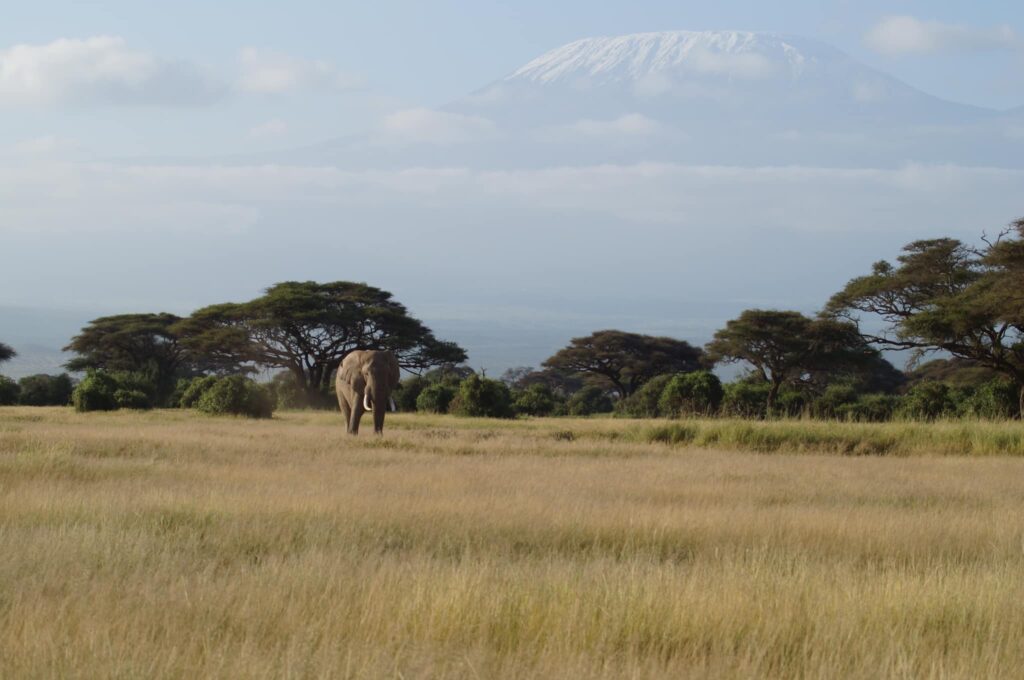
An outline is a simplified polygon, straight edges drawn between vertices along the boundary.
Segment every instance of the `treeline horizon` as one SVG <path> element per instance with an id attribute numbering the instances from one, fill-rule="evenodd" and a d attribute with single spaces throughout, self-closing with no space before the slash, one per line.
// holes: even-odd
<path id="1" fill-rule="evenodd" d="M 792 310 L 748 309 L 727 323 L 701 348 L 683 340 L 610 329 L 575 338 L 537 367 L 512 368 L 496 381 L 465 367 L 466 351 L 455 342 L 439 339 L 388 292 L 360 282 L 281 282 L 249 302 L 212 304 L 184 317 L 166 313 L 114 315 L 93 320 L 63 349 L 75 355 L 64 367 L 106 387 L 105 408 L 177 407 L 190 386 L 203 378 L 236 376 L 247 380 L 260 371 L 278 371 L 259 400 L 281 408 L 322 408 L 334 405 L 333 374 L 346 354 L 357 349 L 392 350 L 409 374 L 396 395 L 402 409 L 507 417 L 518 415 L 583 415 L 612 412 L 634 417 L 727 416 L 753 417 L 794 416 L 864 420 L 954 417 L 1019 418 L 1024 406 L 1024 219 L 973 246 L 951 238 L 913 241 L 894 261 L 877 261 L 868 274 L 852 279 L 813 317 Z M 0 404 L 36 405 L 77 403 L 69 376 L 36 375 L 15 382 L 0 375 Z M 911 370 L 900 371 L 883 357 L 883 350 L 910 350 Z M 722 364 L 740 364 L 745 371 L 724 386 L 711 369 Z M 0 364 L 16 355 L 13 348 L 0 343 Z M 943 357 L 924 361 L 932 353 Z"/>

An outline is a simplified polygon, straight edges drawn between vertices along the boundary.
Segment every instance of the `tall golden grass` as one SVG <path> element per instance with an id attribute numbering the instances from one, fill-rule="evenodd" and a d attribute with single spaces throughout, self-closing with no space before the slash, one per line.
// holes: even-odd
<path id="1" fill-rule="evenodd" d="M 0 677 L 204 678 L 570 678 L 1015 678 L 1024 666 L 1024 460 L 1014 456 L 825 456 L 806 444 L 800 456 L 744 453 L 742 440 L 670 434 L 656 428 L 691 427 L 710 432 L 711 422 L 668 424 L 566 419 L 505 422 L 405 415 L 389 418 L 386 437 L 347 438 L 337 414 L 285 413 L 268 422 L 208 418 L 185 412 L 77 414 L 61 409 L 0 408 Z M 977 437 L 1019 437 L 1019 424 L 920 426 L 926 445 L 889 449 L 887 453 L 959 453 L 945 443 L 961 428 L 977 428 Z M 732 421 L 713 427 L 776 428 L 808 425 Z M 784 444 L 763 449 L 785 454 Z"/>

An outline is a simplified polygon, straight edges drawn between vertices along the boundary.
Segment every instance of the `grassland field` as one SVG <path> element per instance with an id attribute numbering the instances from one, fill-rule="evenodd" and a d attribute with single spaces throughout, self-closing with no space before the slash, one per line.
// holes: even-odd
<path id="1" fill-rule="evenodd" d="M 855 423 L 550 419 L 500 421 L 406 414 L 389 415 L 385 437 L 347 437 L 337 413 L 285 412 L 268 421 L 205 417 L 185 410 L 78 415 L 69 409 L 0 408 L 0 678 L 1020 678 L 1024 667 L 1024 425 L 1017 423 Z"/>

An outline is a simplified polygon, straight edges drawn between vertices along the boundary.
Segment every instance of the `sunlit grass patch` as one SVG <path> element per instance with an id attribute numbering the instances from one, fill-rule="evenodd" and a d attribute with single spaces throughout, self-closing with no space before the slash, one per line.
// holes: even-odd
<path id="1" fill-rule="evenodd" d="M 868 424 L 692 420 L 544 419 L 501 421 L 401 414 L 388 417 L 385 437 L 347 437 L 336 413 L 283 412 L 268 422 L 203 417 L 185 412 L 75 414 L 63 409 L 0 409 L 0 677 L 290 677 L 586 678 L 1015 677 L 1024 659 L 1024 465 L 1018 423 Z"/>

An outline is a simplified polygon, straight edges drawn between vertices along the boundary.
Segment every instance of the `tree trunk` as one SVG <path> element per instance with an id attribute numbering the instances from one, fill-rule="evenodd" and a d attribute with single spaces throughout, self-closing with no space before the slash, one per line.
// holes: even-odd
<path id="1" fill-rule="evenodd" d="M 769 418 L 774 415 L 774 409 L 776 400 L 781 387 L 781 381 L 772 381 L 770 390 L 768 394 L 766 408 L 766 414 Z"/>

